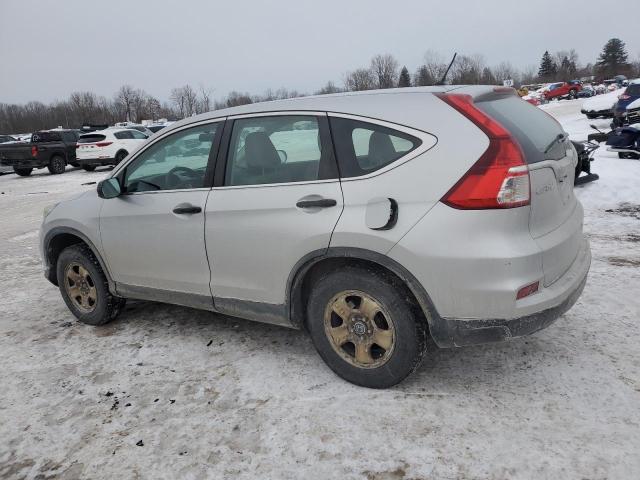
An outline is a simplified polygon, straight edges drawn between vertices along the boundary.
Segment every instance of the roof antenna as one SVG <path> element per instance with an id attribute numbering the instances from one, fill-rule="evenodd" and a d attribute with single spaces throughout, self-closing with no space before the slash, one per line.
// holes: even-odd
<path id="1" fill-rule="evenodd" d="M 455 51 L 452 59 L 450 63 L 441 80 L 434 85 L 438 86 L 445 85 L 445 81 L 448 74 L 456 58 L 457 54 Z"/>

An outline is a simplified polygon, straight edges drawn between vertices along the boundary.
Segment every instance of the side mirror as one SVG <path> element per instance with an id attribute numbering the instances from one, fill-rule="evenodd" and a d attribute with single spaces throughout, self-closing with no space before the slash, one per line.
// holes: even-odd
<path id="1" fill-rule="evenodd" d="M 121 195 L 121 188 L 119 180 L 116 178 L 109 178 L 99 182 L 97 186 L 97 192 L 99 197 L 105 199 L 109 199 L 117 197 Z"/>

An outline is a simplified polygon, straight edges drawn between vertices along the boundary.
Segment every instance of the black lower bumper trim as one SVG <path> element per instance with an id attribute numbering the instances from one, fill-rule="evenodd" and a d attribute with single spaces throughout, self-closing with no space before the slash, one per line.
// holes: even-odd
<path id="1" fill-rule="evenodd" d="M 472 320 L 466 320 L 435 318 L 430 324 L 430 333 L 437 345 L 443 348 L 491 343 L 498 342 L 531 334 L 543 329 L 551 324 L 564 313 L 572 307 L 580 296 L 586 283 L 587 275 L 569 297 L 559 305 L 540 312 L 516 319 Z"/>

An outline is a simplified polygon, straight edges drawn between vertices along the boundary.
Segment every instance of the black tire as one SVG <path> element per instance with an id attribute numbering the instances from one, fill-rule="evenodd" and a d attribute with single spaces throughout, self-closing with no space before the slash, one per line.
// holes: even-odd
<path id="1" fill-rule="evenodd" d="M 94 165 L 83 165 L 82 168 L 84 170 L 90 172 L 95 170 L 96 168 L 96 166 Z"/>
<path id="2" fill-rule="evenodd" d="M 128 154 L 128 152 L 123 150 L 120 151 L 116 153 L 115 159 L 116 165 L 123 161 L 126 157 Z"/>
<path id="3" fill-rule="evenodd" d="M 14 167 L 14 171 L 17 175 L 22 176 L 29 176 L 31 173 L 33 169 L 34 168 L 22 168 Z"/>
<path id="4" fill-rule="evenodd" d="M 60 292 L 69 309 L 83 323 L 96 326 L 105 324 L 115 319 L 124 307 L 126 300 L 115 296 L 110 293 L 107 279 L 99 263 L 91 250 L 85 244 L 78 244 L 65 248 L 59 256 L 56 267 L 56 271 Z M 94 290 L 96 300 L 84 311 L 77 296 L 74 300 L 69 290 L 72 286 L 67 277 L 67 268 L 71 272 L 76 266 L 81 267 L 88 273 L 85 286 Z"/>
<path id="5" fill-rule="evenodd" d="M 51 158 L 47 167 L 51 174 L 63 174 L 66 168 L 66 163 L 64 158 L 58 155 L 56 155 Z"/>
<path id="6" fill-rule="evenodd" d="M 342 378 L 357 385 L 370 388 L 388 388 L 400 382 L 410 374 L 419 366 L 426 349 L 427 331 L 426 322 L 416 307 L 407 301 L 408 296 L 403 285 L 389 275 L 353 267 L 348 267 L 325 275 L 315 281 L 307 306 L 307 326 L 316 349 L 329 368 Z M 340 350 L 331 339 L 327 329 L 333 327 L 334 317 L 331 306 L 334 299 L 344 294 L 352 295 L 354 291 L 363 293 L 376 302 L 390 320 L 389 324 L 393 326 L 393 342 L 388 351 L 383 350 L 381 357 L 384 363 L 367 367 L 354 365 L 355 353 L 351 354 L 353 358 L 348 360 L 347 345 L 355 351 L 355 343 L 347 341 Z M 349 326 L 350 335 L 355 335 L 358 317 L 350 317 L 349 323 L 338 316 L 338 327 Z M 325 315 L 328 311 L 329 315 L 331 327 L 325 328 Z M 374 348 L 381 349 L 375 343 L 367 350 L 371 356 Z M 364 335 L 372 331 L 365 330 Z"/>
<path id="7" fill-rule="evenodd" d="M 576 99 L 577 97 L 577 90 L 573 89 L 571 89 L 569 93 L 569 98 L 572 99 Z"/>

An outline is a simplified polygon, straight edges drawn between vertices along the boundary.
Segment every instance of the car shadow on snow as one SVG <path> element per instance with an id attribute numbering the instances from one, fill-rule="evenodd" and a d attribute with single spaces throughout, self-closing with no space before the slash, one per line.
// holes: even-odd
<path id="1" fill-rule="evenodd" d="M 175 341 L 192 346 L 194 342 L 202 345 L 205 350 L 213 343 L 220 355 L 243 353 L 267 352 L 271 355 L 284 355 L 288 360 L 286 369 L 293 359 L 292 368 L 299 369 L 318 368 L 325 376 L 328 369 L 317 354 L 307 333 L 302 330 L 296 330 L 184 307 L 144 301 L 130 301 L 117 320 L 94 330 L 97 337 L 106 337 L 126 335 L 129 341 L 134 337 L 144 338 L 149 342 L 158 342 L 166 345 Z M 540 366 L 542 372 L 550 357 L 557 361 L 566 354 L 561 346 L 540 337 L 543 332 L 530 336 L 500 343 L 460 348 L 440 349 L 430 340 L 421 366 L 404 381 L 392 389 L 410 394 L 438 391 L 451 393 L 470 386 L 492 388 L 497 385 L 509 389 L 509 378 L 521 384 L 523 374 L 528 375 Z M 321 372 L 304 372 L 303 378 L 314 379 Z M 337 382 L 344 382 L 337 377 L 332 377 Z M 549 329 L 557 328 L 553 324 Z"/>

